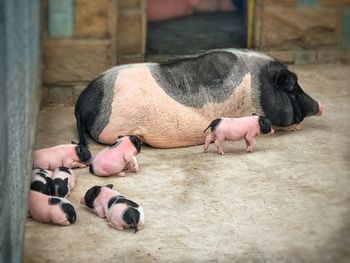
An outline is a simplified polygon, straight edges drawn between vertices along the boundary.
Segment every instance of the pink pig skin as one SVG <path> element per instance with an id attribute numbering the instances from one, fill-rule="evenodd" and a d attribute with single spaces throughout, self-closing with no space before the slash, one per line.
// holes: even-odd
<path id="1" fill-rule="evenodd" d="M 40 193 L 36 191 L 30 190 L 29 193 L 28 212 L 31 217 L 36 220 L 43 223 L 51 223 L 61 225 L 71 225 L 65 214 L 59 205 L 49 205 L 49 198 L 57 198 Z M 64 203 L 72 204 L 66 199 L 62 198 L 58 198 Z M 74 220 L 75 222 L 75 217 Z"/>
<path id="2" fill-rule="evenodd" d="M 102 186 L 100 192 L 96 198 L 93 203 L 94 207 L 92 211 L 102 218 L 106 217 L 109 226 L 116 229 L 121 231 L 125 229 L 130 227 L 123 219 L 123 215 L 124 211 L 129 207 L 124 203 L 115 204 L 108 208 L 108 204 L 111 199 L 116 196 L 121 196 L 120 193 L 106 186 Z M 140 217 L 139 221 L 137 225 L 137 230 L 143 229 L 144 225 L 144 214 L 143 209 L 140 205 L 137 209 L 140 213 Z M 85 202 L 84 195 L 80 201 L 81 204 L 86 205 Z"/>
<path id="3" fill-rule="evenodd" d="M 116 147 L 112 147 L 108 146 L 97 154 L 92 160 L 90 166 L 90 172 L 98 176 L 107 176 L 114 175 L 123 176 L 126 174 L 123 171 L 126 167 L 129 171 L 137 173 L 138 169 L 138 164 L 135 156 L 138 154 L 137 150 L 131 141 L 128 136 L 118 139 Z"/>
<path id="4" fill-rule="evenodd" d="M 49 148 L 37 150 L 34 152 L 33 161 L 33 167 L 40 167 L 40 168 L 52 170 L 52 171 L 61 166 L 64 166 L 70 168 L 83 168 L 87 165 L 80 162 L 75 149 L 77 145 L 73 144 L 67 144 L 65 145 L 59 145 Z"/>
<path id="5" fill-rule="evenodd" d="M 53 179 L 59 178 L 63 180 L 66 178 L 68 178 L 68 183 L 69 191 L 70 191 L 74 190 L 76 177 L 72 169 L 69 168 L 68 171 L 69 169 L 70 174 L 64 171 L 61 171 L 60 168 L 56 168 L 53 173 L 52 178 Z"/>
<path id="6" fill-rule="evenodd" d="M 204 152 L 208 152 L 208 147 L 211 142 L 215 140 L 215 143 L 218 149 L 218 153 L 223 156 L 224 152 L 222 148 L 222 144 L 225 139 L 231 141 L 236 141 L 244 138 L 247 146 L 246 151 L 249 152 L 253 152 L 255 145 L 255 137 L 261 134 L 260 130 L 259 121 L 259 116 L 248 116 L 250 117 L 234 118 L 221 118 L 221 120 L 217 126 L 206 138 L 204 148 Z M 273 134 L 274 130 L 272 128 L 268 134 Z"/>

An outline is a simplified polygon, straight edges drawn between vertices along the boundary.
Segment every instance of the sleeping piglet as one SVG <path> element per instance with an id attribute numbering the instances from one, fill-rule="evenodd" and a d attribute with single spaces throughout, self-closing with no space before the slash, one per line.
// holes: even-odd
<path id="1" fill-rule="evenodd" d="M 141 151 L 141 146 L 142 144 L 140 140 L 137 136 L 121 136 L 118 140 L 101 151 L 92 159 L 89 169 L 91 173 L 100 176 L 104 176 L 115 175 L 124 176 L 125 174 L 122 170 L 127 169 L 132 172 L 138 172 L 138 166 L 137 161 L 135 156 Z"/>
<path id="2" fill-rule="evenodd" d="M 55 169 L 52 176 L 52 180 L 50 184 L 50 191 L 51 195 L 66 198 L 74 188 L 75 186 L 75 176 L 72 170 L 72 169 L 62 166 Z"/>
<path id="3" fill-rule="evenodd" d="M 76 218 L 76 213 L 74 208 L 70 202 L 67 199 L 49 196 L 36 191 L 30 190 L 29 193 L 28 210 L 30 216 L 36 220 L 43 223 L 49 223 L 61 225 L 69 225 L 75 222 Z"/>
<path id="4" fill-rule="evenodd" d="M 94 186 L 87 191 L 84 197 L 81 198 L 81 204 L 85 205 L 100 217 L 106 217 L 108 221 L 109 226 L 118 230 L 123 230 L 131 227 L 135 228 L 135 233 L 140 230 L 144 227 L 144 215 L 143 208 L 136 203 L 126 198 L 116 191 L 112 190 L 113 186 L 114 185 L 110 184 L 105 186 Z"/>
<path id="5" fill-rule="evenodd" d="M 32 171 L 31 180 L 31 184 L 30 189 L 36 191 L 40 192 L 47 195 L 50 195 L 50 186 L 52 174 L 52 172 L 48 170 L 40 168 L 34 168 Z"/>
<path id="6" fill-rule="evenodd" d="M 61 166 L 64 166 L 70 168 L 83 168 L 87 166 L 87 162 L 91 159 L 91 154 L 88 147 L 84 145 L 78 144 L 79 145 L 71 144 L 67 144 L 63 145 L 58 145 L 50 148 L 42 149 L 34 151 L 33 158 L 33 167 L 40 167 L 46 169 L 52 170 L 52 171 Z"/>
<path id="7" fill-rule="evenodd" d="M 222 144 L 224 140 L 236 141 L 244 138 L 247 146 L 246 151 L 249 152 L 253 152 L 255 145 L 255 136 L 262 134 L 272 134 L 275 132 L 272 128 L 270 120 L 265 117 L 259 116 L 253 114 L 254 116 L 245 117 L 239 118 L 221 118 L 213 120 L 209 125 L 204 131 L 204 133 L 207 129 L 211 128 L 211 132 L 206 138 L 204 148 L 204 152 L 207 152 L 209 144 L 215 140 L 215 143 L 218 149 L 218 153 L 223 156 L 224 152 L 222 148 Z"/>

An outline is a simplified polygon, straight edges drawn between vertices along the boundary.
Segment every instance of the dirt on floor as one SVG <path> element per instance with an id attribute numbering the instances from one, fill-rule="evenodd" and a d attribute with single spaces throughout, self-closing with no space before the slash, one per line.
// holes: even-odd
<path id="1" fill-rule="evenodd" d="M 246 154 L 244 141 L 224 143 L 225 156 L 219 156 L 214 145 L 210 145 L 210 152 L 204 155 L 202 146 L 173 149 L 156 149 L 145 147 L 137 157 L 140 169 L 137 174 L 129 174 L 125 177 L 100 178 L 89 174 L 88 169 L 75 170 L 77 177 L 77 184 L 69 199 L 77 210 L 77 221 L 73 225 L 65 227 L 39 223 L 31 219 L 27 219 L 26 226 L 23 262 L 171 262 L 350 262 L 350 65 L 301 65 L 290 67 L 297 72 L 304 90 L 314 98 L 326 104 L 326 109 L 322 117 L 309 117 L 303 123 L 303 130 L 295 132 L 278 132 L 271 136 L 257 138 L 257 147 L 254 153 Z M 79 203 L 80 197 L 93 185 L 111 184 L 125 196 L 141 204 L 145 212 L 146 227 L 135 234 L 132 230 L 118 231 L 109 227 L 106 221 L 89 211 Z M 77 138 L 73 108 L 52 107 L 41 110 L 37 134 L 36 149 L 66 143 Z M 95 154 L 105 146 L 91 143 L 92 154 Z"/>

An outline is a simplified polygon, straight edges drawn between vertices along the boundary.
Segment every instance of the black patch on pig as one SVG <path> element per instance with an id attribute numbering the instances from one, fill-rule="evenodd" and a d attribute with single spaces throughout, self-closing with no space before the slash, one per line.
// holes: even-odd
<path id="1" fill-rule="evenodd" d="M 85 203 L 88 207 L 92 209 L 94 208 L 93 203 L 94 205 L 94 200 L 96 199 L 99 194 L 101 190 L 101 186 L 93 186 L 87 191 L 84 197 L 85 201 Z"/>
<path id="2" fill-rule="evenodd" d="M 35 181 L 31 183 L 31 185 L 30 189 L 44 194 L 49 195 L 50 191 L 49 190 L 49 186 L 40 181 Z"/>
<path id="3" fill-rule="evenodd" d="M 59 167 L 59 171 L 65 172 L 66 173 L 71 174 L 70 169 L 64 166 L 60 166 L 62 167 Z"/>
<path id="4" fill-rule="evenodd" d="M 157 65 L 151 65 L 150 68 L 151 73 L 159 86 L 172 98 L 178 102 L 186 106 L 197 108 L 203 107 L 206 103 L 211 102 L 219 103 L 224 101 L 231 95 L 233 91 L 241 82 L 243 78 L 248 72 L 247 68 L 243 61 L 230 51 L 211 51 L 195 57 L 185 58 L 173 62 Z"/>
<path id="5" fill-rule="evenodd" d="M 91 153 L 88 146 L 83 145 L 79 144 L 75 147 L 75 149 L 78 157 L 80 161 L 80 162 L 84 163 L 88 162 L 91 158 Z"/>
<path id="6" fill-rule="evenodd" d="M 63 180 L 60 178 L 56 178 L 52 180 L 50 184 L 50 194 L 54 196 L 63 197 L 64 197 L 67 195 L 68 191 L 68 178 L 66 178 Z"/>
<path id="7" fill-rule="evenodd" d="M 71 224 L 75 222 L 76 220 L 76 212 L 73 206 L 69 203 L 63 203 L 61 206 L 63 211 L 64 211 L 65 214 L 67 219 Z"/>
<path id="8" fill-rule="evenodd" d="M 86 134 L 90 136 L 93 140 L 98 141 L 98 137 L 107 124 L 108 124 L 112 109 L 112 104 L 114 92 L 114 84 L 121 67 L 114 67 L 90 82 L 86 89 L 82 91 L 77 101 L 75 108 L 75 114 L 77 127 L 79 138 L 79 144 L 83 145 L 87 145 Z"/>
<path id="9" fill-rule="evenodd" d="M 46 181 L 47 177 L 47 174 L 42 172 L 39 172 L 35 174 L 45 179 Z"/>
<path id="10" fill-rule="evenodd" d="M 120 203 L 124 203 L 129 206 L 137 208 L 138 207 L 140 206 L 136 203 L 130 200 L 125 198 L 126 197 L 121 196 L 121 197 L 117 199 L 115 203 L 117 204 Z"/>
<path id="11" fill-rule="evenodd" d="M 61 201 L 61 199 L 53 197 L 49 198 L 48 201 L 49 205 L 56 205 L 60 203 Z"/>
<path id="12" fill-rule="evenodd" d="M 121 141 L 122 140 L 117 139 L 119 140 L 116 140 L 115 142 L 108 146 L 110 148 L 115 148 L 120 145 Z"/>
<path id="13" fill-rule="evenodd" d="M 113 197 L 109 200 L 108 204 L 108 208 L 109 208 L 114 204 L 124 203 L 125 204 L 128 206 L 134 207 L 136 208 L 140 206 L 136 203 L 130 200 L 125 198 L 125 197 L 121 195 L 117 196 L 119 195 Z"/>
<path id="14" fill-rule="evenodd" d="M 135 229 L 135 234 L 138 230 L 137 225 L 140 219 L 140 212 L 136 209 L 132 207 L 130 207 L 126 209 L 123 214 L 123 220 L 129 225 L 133 226 Z"/>
<path id="15" fill-rule="evenodd" d="M 259 74 L 260 90 L 260 103 L 266 117 L 271 120 L 272 125 L 280 126 L 284 127 L 299 123 L 307 116 L 314 115 L 318 112 L 318 103 L 303 91 L 298 83 L 297 75 L 289 71 L 285 65 L 275 61 L 271 61 L 264 66 L 263 66 Z"/>
<path id="16" fill-rule="evenodd" d="M 137 150 L 137 154 L 138 153 L 141 151 L 142 143 L 138 136 L 132 135 L 129 136 L 130 140 L 133 144 Z"/>
<path id="17" fill-rule="evenodd" d="M 263 134 L 268 134 L 271 130 L 271 122 L 268 118 L 260 116 L 259 115 L 258 124 L 259 122 L 260 132 Z"/>
<path id="18" fill-rule="evenodd" d="M 92 163 L 90 163 L 89 168 L 89 172 L 92 174 L 94 174 L 93 166 Z"/>
<path id="19" fill-rule="evenodd" d="M 212 121 L 209 125 L 203 132 L 203 133 L 209 128 L 211 128 L 211 132 L 215 131 L 215 130 L 221 122 L 223 120 L 220 118 L 218 119 L 216 119 Z"/>

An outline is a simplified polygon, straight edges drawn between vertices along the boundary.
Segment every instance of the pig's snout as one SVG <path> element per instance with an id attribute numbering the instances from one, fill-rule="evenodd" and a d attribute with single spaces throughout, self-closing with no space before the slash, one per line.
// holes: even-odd
<path id="1" fill-rule="evenodd" d="M 319 108 L 319 112 L 315 115 L 320 116 L 321 116 L 325 108 L 325 104 L 324 103 L 320 103 L 320 101 L 318 104 Z"/>

